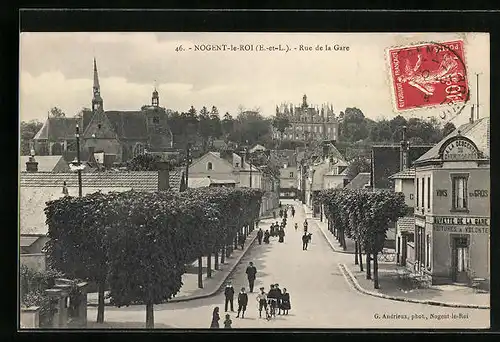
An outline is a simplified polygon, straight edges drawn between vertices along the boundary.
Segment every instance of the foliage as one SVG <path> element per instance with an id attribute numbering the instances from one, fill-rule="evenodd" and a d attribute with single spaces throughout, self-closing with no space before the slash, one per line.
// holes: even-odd
<path id="1" fill-rule="evenodd" d="M 360 173 L 366 172 L 370 172 L 371 168 L 370 161 L 366 158 L 360 156 L 353 159 L 349 162 L 348 170 L 347 173 L 348 179 L 352 180 L 355 177 Z"/>
<path id="2" fill-rule="evenodd" d="M 141 154 L 136 156 L 127 162 L 126 165 L 127 169 L 131 171 L 154 171 L 158 170 L 157 163 L 161 161 L 161 157 L 157 155 L 145 153 L 146 154 Z"/>
<path id="3" fill-rule="evenodd" d="M 445 137 L 454 131 L 456 128 L 454 124 L 450 122 L 448 122 L 443 126 L 442 131 L 442 136 Z"/>
<path id="4" fill-rule="evenodd" d="M 54 107 L 50 109 L 50 116 L 54 118 L 65 118 L 66 116 L 64 112 L 59 108 L 58 107 Z"/>
<path id="5" fill-rule="evenodd" d="M 273 127 L 281 134 L 281 139 L 286 129 L 287 128 L 291 126 L 291 125 L 288 118 L 285 116 L 279 115 L 275 117 L 274 116 L 272 123 Z"/>
<path id="6" fill-rule="evenodd" d="M 27 122 L 21 120 L 20 127 L 20 154 L 24 156 L 31 154 L 30 147 L 30 142 L 35 136 L 44 124 L 36 120 L 32 120 Z"/>

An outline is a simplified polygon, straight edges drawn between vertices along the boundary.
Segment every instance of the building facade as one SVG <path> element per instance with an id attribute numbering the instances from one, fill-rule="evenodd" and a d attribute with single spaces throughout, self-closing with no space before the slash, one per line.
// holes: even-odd
<path id="1" fill-rule="evenodd" d="M 276 107 L 276 117 L 287 117 L 291 127 L 287 127 L 282 135 L 274 126 L 273 129 L 273 138 L 280 139 L 296 141 L 319 140 L 338 140 L 339 132 L 339 121 L 333 111 L 333 106 L 328 104 L 321 105 L 321 108 L 317 107 L 309 106 L 306 95 L 305 94 L 301 105 L 295 107 L 291 104 L 284 104 Z"/>
<path id="2" fill-rule="evenodd" d="M 484 118 L 461 126 L 422 156 L 415 163 L 415 261 L 415 269 L 431 277 L 433 283 L 471 283 L 472 279 L 483 278 L 489 285 L 490 273 L 489 259 L 490 243 L 490 191 L 489 138 L 489 118 Z"/>
<path id="3" fill-rule="evenodd" d="M 280 198 L 295 198 L 297 194 L 298 183 L 297 180 L 297 167 L 290 165 L 284 165 L 284 167 L 280 169 Z"/>
<path id="4" fill-rule="evenodd" d="M 168 124 L 166 108 L 159 106 L 159 94 L 155 88 L 152 94 L 151 104 L 143 106 L 140 110 L 130 111 L 105 111 L 100 86 L 96 62 L 94 58 L 93 97 L 91 103 L 91 109 L 83 109 L 81 117 L 64 118 L 56 118 L 48 117 L 40 131 L 35 135 L 32 146 L 37 155 L 65 155 L 69 159 L 73 159 L 76 155 L 76 127 L 79 126 L 80 142 L 80 149 L 84 156 L 96 152 L 104 153 L 106 161 L 113 162 L 123 162 L 147 151 L 156 152 L 165 151 L 172 148 L 173 138 Z"/>

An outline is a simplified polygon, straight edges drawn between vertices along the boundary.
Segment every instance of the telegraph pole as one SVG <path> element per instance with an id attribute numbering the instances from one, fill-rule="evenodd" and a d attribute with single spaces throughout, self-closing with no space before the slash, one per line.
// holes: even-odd
<path id="1" fill-rule="evenodd" d="M 78 171 L 77 169 L 78 179 L 79 197 L 82 197 L 82 181 L 80 165 L 81 167 L 80 153 L 80 141 L 79 126 L 77 123 L 76 127 L 76 131 L 75 135 L 76 139 L 77 157 Z"/>
<path id="2" fill-rule="evenodd" d="M 479 118 L 479 73 L 476 73 L 476 99 L 477 117 L 477 121 Z"/>
<path id="3" fill-rule="evenodd" d="M 186 161 L 185 178 L 186 182 L 185 187 L 186 191 L 188 188 L 188 176 L 190 160 L 190 149 L 191 145 L 188 141 L 186 148 Z"/>

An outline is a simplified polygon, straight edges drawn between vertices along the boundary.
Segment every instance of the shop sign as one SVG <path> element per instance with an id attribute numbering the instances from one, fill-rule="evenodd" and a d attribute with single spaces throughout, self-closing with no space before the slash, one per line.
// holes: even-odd
<path id="1" fill-rule="evenodd" d="M 434 225 L 433 230 L 436 232 L 442 232 L 459 233 L 480 234 L 488 234 L 489 232 L 489 227 L 480 227 L 460 226 L 438 225 Z"/>
<path id="2" fill-rule="evenodd" d="M 446 146 L 443 151 L 442 160 L 472 160 L 478 158 L 478 150 L 476 146 L 469 141 L 463 138 L 459 138 L 454 140 Z"/>
<path id="3" fill-rule="evenodd" d="M 489 226 L 489 219 L 487 218 L 460 217 L 451 217 L 435 216 L 434 215 L 432 224 L 451 225 L 462 225 Z"/>

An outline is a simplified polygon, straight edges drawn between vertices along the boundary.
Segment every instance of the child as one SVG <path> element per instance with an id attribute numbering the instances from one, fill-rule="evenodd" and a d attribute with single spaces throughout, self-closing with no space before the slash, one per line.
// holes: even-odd
<path id="1" fill-rule="evenodd" d="M 228 314 L 225 315 L 224 328 L 228 329 L 233 327 L 230 325 L 232 324 L 232 320 L 230 319 L 230 315 Z"/>

